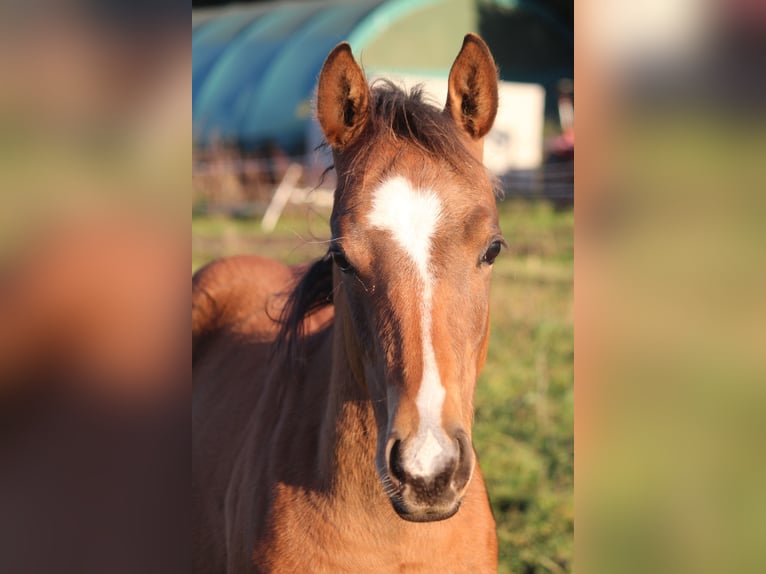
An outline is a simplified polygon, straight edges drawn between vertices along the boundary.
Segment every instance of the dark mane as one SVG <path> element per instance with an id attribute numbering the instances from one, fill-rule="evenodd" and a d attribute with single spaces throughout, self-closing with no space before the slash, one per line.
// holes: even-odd
<path id="1" fill-rule="evenodd" d="M 304 324 L 307 317 L 313 313 L 332 304 L 333 285 L 332 262 L 330 256 L 324 256 L 307 267 L 289 295 L 279 319 L 280 329 L 275 342 L 275 352 L 288 362 L 303 363 L 300 343 L 303 339 L 305 331 Z"/>
<path id="2" fill-rule="evenodd" d="M 366 163 L 374 158 L 375 142 L 383 140 L 404 141 L 416 147 L 426 155 L 435 157 L 445 161 L 456 171 L 477 170 L 490 179 L 497 194 L 499 189 L 497 182 L 477 159 L 462 144 L 462 136 L 458 127 L 441 109 L 427 99 L 420 85 L 407 92 L 388 80 L 376 80 L 371 87 L 370 121 L 355 142 L 342 152 L 347 158 L 344 174 L 339 174 L 336 195 L 341 192 L 347 176 L 364 172 Z M 310 265 L 298 281 L 289 296 L 280 318 L 281 327 L 277 337 L 275 351 L 290 363 L 301 364 L 303 355 L 300 343 L 305 333 L 304 322 L 309 315 L 331 304 L 333 300 L 332 259 L 326 255 Z"/>

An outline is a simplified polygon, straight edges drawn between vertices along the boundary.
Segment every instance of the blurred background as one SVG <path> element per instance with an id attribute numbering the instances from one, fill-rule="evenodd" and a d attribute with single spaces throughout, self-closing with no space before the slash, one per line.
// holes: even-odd
<path id="1" fill-rule="evenodd" d="M 99 574 L 105 572 L 166 573 L 188 571 L 188 474 L 190 454 L 188 423 L 190 356 L 188 211 L 191 128 L 191 60 L 187 7 L 132 1 L 37 0 L 0 3 L 0 370 L 0 572 Z"/>
<path id="2" fill-rule="evenodd" d="M 497 61 L 501 82 L 501 108 L 486 145 L 486 164 L 504 181 L 509 195 L 547 198 L 571 206 L 573 195 L 573 2 L 556 0 L 512 1 L 462 0 L 302 1 L 196 4 L 192 17 L 193 81 L 192 85 L 194 153 L 193 180 L 195 213 L 264 211 L 274 196 L 272 188 L 280 183 L 304 188 L 296 193 L 285 192 L 285 201 L 308 199 L 321 203 L 326 194 L 305 195 L 331 161 L 328 150 L 316 151 L 323 138 L 314 117 L 313 96 L 317 77 L 326 54 L 340 41 L 349 41 L 370 80 L 380 77 L 392 78 L 409 87 L 422 84 L 438 106 L 446 100 L 446 79 L 465 32 L 476 31 L 487 41 Z M 326 190 L 333 190 L 332 177 L 321 186 Z"/>
<path id="3" fill-rule="evenodd" d="M 762 263 L 766 129 L 766 2 L 747 0 L 651 0 L 629 3 L 589 0 L 577 4 L 576 84 L 580 89 L 578 112 L 580 159 L 577 166 L 576 287 L 577 356 L 576 381 L 577 569 L 588 572 L 760 572 L 766 570 L 766 507 L 763 404 L 766 397 L 766 338 L 764 334 L 766 270 Z"/>
<path id="4" fill-rule="evenodd" d="M 373 30 L 399 31 L 414 10 L 407 2 L 389 13 L 391 27 L 369 25 L 368 43 L 352 44 L 371 76 L 374 71 L 438 80 L 469 28 L 488 36 L 503 81 L 528 88 L 537 163 L 523 167 L 508 156 L 501 218 L 512 248 L 497 262 L 491 356 L 477 395 L 476 445 L 483 464 L 491 469 L 504 572 L 652 572 L 766 572 L 766 467 L 763 451 L 766 370 L 763 159 L 766 155 L 766 17 L 762 0 L 581 0 L 574 3 L 488 2 L 461 4 L 466 24 L 436 40 L 428 20 L 413 20 L 412 38 L 428 38 L 401 63 L 390 42 L 376 45 Z M 307 143 L 269 155 L 248 139 L 196 122 L 203 89 L 215 103 L 213 75 L 198 86 L 197 65 L 228 60 L 196 52 L 206 26 L 224 21 L 222 51 L 259 11 L 283 5 L 193 6 L 191 32 L 187 4 L 136 1 L 32 0 L 0 4 L 0 392 L 0 572 L 108 572 L 188 572 L 188 490 L 188 331 L 188 271 L 219 255 L 257 250 L 296 262 L 319 255 L 313 239 L 326 237 L 326 206 L 299 200 L 317 185 L 304 174 L 313 168 L 310 122 L 295 140 Z M 572 293 L 573 211 L 557 197 L 571 202 L 571 181 L 549 168 L 573 151 L 573 90 L 579 91 L 574 311 Z M 572 563 L 572 316 L 576 319 L 576 559 Z M 572 38 L 572 13 L 577 23 L 574 78 L 570 55 L 559 61 L 561 38 Z M 273 230 L 263 230 L 264 215 L 292 163 L 297 164 L 272 212 Z M 356 25 L 388 8 L 384 3 L 356 9 Z M 284 107 L 311 122 L 301 98 Z M 261 159 L 275 167 L 249 175 L 248 162 Z M 307 63 L 325 56 L 295 44 Z M 238 78 L 220 71 L 222 85 Z M 341 32 L 353 39 L 354 21 Z M 437 55 L 421 61 L 432 44 Z M 190 252 L 188 218 L 193 213 Z"/>
<path id="5" fill-rule="evenodd" d="M 314 117 L 314 89 L 324 58 L 338 42 L 348 41 L 370 80 L 386 76 L 407 87 L 422 84 L 436 107 L 445 106 L 448 73 L 467 32 L 477 32 L 486 40 L 497 62 L 500 80 L 500 110 L 485 144 L 485 165 L 500 179 L 505 196 L 499 204 L 501 227 L 511 247 L 494 263 L 491 340 L 487 363 L 477 388 L 474 441 L 487 482 L 498 527 L 501 573 L 572 572 L 574 516 L 573 308 L 574 96 L 574 10 L 572 1 L 401 0 L 321 1 L 306 2 L 194 3 L 192 14 L 193 191 L 192 222 L 192 270 L 219 256 L 256 252 L 294 264 L 321 256 L 326 248 L 335 174 L 321 175 L 333 161 L 327 149 L 317 149 L 323 137 Z"/>

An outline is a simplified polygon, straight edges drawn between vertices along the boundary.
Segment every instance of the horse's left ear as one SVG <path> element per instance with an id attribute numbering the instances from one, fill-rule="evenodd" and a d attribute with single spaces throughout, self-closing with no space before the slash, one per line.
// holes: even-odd
<path id="1" fill-rule="evenodd" d="M 341 149 L 354 140 L 366 124 L 369 117 L 370 92 L 363 72 L 354 59 L 349 44 L 344 42 L 334 48 L 325 61 L 319 77 L 317 92 L 317 118 L 328 142 L 334 148 Z"/>
<path id="2" fill-rule="evenodd" d="M 480 140 L 490 131 L 496 115 L 498 104 L 498 77 L 494 60 L 485 42 L 477 35 L 470 33 L 465 36 L 461 50 L 452 66 L 449 76 L 447 101 L 445 109 L 457 124 L 474 140 Z"/>

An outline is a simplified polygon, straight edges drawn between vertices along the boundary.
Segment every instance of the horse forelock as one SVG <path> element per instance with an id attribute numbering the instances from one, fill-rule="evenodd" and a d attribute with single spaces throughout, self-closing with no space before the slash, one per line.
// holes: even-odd
<path id="1" fill-rule="evenodd" d="M 457 173 L 476 173 L 488 178 L 495 194 L 499 197 L 503 194 L 500 182 L 486 170 L 482 163 L 465 145 L 465 136 L 459 126 L 425 93 L 422 85 L 416 85 L 408 91 L 387 79 L 377 79 L 372 84 L 369 123 L 356 140 L 336 155 L 336 170 L 340 167 L 338 192 L 344 192 L 339 183 L 349 177 L 358 177 L 366 171 L 371 162 L 379 161 L 376 152 L 380 145 L 393 144 L 398 148 L 402 144 L 410 145 L 421 152 L 424 157 L 447 163 Z"/>

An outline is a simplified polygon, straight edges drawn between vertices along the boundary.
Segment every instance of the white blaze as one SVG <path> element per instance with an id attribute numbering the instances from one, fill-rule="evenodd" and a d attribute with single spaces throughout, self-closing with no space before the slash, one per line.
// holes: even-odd
<path id="1" fill-rule="evenodd" d="M 422 285 L 422 298 L 420 302 L 422 353 L 423 368 L 421 382 L 416 399 L 419 416 L 419 429 L 404 453 L 406 467 L 409 474 L 420 476 L 430 475 L 439 470 L 441 461 L 450 451 L 451 442 L 443 431 L 441 424 L 442 408 L 446 392 L 441 382 L 432 341 L 432 317 L 433 280 L 430 270 L 430 260 L 432 239 L 441 216 L 441 203 L 438 197 L 431 189 L 416 189 L 403 177 L 395 177 L 385 181 L 374 193 L 372 210 L 368 218 L 372 226 L 390 232 L 394 240 L 409 256 L 415 265 Z"/>

